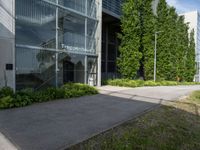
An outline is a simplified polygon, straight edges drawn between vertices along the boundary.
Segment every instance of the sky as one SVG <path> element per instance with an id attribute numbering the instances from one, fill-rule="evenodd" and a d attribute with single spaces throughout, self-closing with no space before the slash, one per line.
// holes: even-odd
<path id="1" fill-rule="evenodd" d="M 200 13 L 200 0 L 167 0 L 167 1 L 170 6 L 174 6 L 177 10 L 178 13 L 183 13 L 191 11 L 198 10 Z"/>

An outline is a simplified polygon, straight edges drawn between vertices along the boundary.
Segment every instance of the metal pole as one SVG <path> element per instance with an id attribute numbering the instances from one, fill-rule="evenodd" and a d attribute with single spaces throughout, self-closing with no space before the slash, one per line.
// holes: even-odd
<path id="1" fill-rule="evenodd" d="M 57 89 L 58 85 L 58 70 L 59 72 L 58 63 L 58 28 L 59 30 L 58 21 L 58 7 L 56 7 L 56 47 L 55 62 L 55 85 Z M 58 5 L 58 0 L 56 0 L 56 4 Z"/>
<path id="2" fill-rule="evenodd" d="M 154 82 L 156 82 L 156 77 L 157 67 L 156 69 L 157 65 L 157 32 L 155 32 L 155 43 L 154 56 Z"/>

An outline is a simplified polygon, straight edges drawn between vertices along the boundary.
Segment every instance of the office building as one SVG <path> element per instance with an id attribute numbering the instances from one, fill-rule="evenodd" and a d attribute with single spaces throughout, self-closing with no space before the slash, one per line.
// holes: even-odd
<path id="1" fill-rule="evenodd" d="M 101 86 L 101 79 L 104 79 L 117 76 L 116 69 L 116 63 L 117 51 L 119 42 L 117 38 L 117 34 L 120 30 L 119 22 L 119 18 L 121 14 L 121 0 L 111 0 L 113 1 L 101 0 L 0 0 L 0 83 L 0 87 L 9 86 L 15 89 L 30 88 L 39 89 L 51 86 L 60 86 L 68 82 L 76 82 Z"/>

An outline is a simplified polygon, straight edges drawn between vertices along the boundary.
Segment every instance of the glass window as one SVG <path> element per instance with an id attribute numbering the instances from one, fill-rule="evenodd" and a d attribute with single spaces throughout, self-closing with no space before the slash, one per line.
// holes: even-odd
<path id="1" fill-rule="evenodd" d="M 116 40 L 117 36 L 116 30 L 113 26 L 114 29 L 113 29 L 110 27 L 108 31 L 108 39 L 109 43 L 111 43 L 116 44 Z"/>
<path id="2" fill-rule="evenodd" d="M 59 48 L 61 49 L 65 49 L 69 51 L 75 51 L 79 52 L 81 51 L 85 51 L 85 20 L 83 17 L 75 15 L 63 10 L 59 9 Z"/>
<path id="3" fill-rule="evenodd" d="M 108 59 L 106 57 L 106 43 L 104 42 L 102 42 L 102 60 L 106 61 L 104 60 Z"/>
<path id="4" fill-rule="evenodd" d="M 17 89 L 26 88 L 30 88 L 39 89 L 44 87 L 51 86 L 55 85 L 55 53 L 50 51 L 43 50 L 39 50 L 22 48 L 16 48 L 16 83 Z"/>
<path id="5" fill-rule="evenodd" d="M 108 71 L 109 73 L 113 73 L 116 72 L 116 62 L 108 62 L 107 67 L 108 67 Z"/>
<path id="6" fill-rule="evenodd" d="M 102 61 L 101 66 L 101 70 L 104 74 L 106 71 L 106 62 L 104 61 Z"/>
<path id="7" fill-rule="evenodd" d="M 121 6 L 123 2 L 122 0 L 109 0 L 111 1 L 107 0 L 103 0 L 103 8 L 104 8 L 118 15 L 121 15 Z"/>
<path id="8" fill-rule="evenodd" d="M 86 4 L 85 6 L 85 4 L 86 0 L 59 0 L 59 4 L 68 8 L 73 9 L 80 12 L 85 13 Z"/>
<path id="9" fill-rule="evenodd" d="M 92 53 L 93 53 L 97 52 L 95 51 L 96 47 L 96 40 L 95 38 L 96 34 L 97 22 L 95 20 L 87 19 L 87 50 Z"/>
<path id="10" fill-rule="evenodd" d="M 67 82 L 73 82 L 84 83 L 86 79 L 86 69 L 85 65 L 88 64 L 88 76 L 92 75 L 95 79 L 97 76 L 95 70 L 97 68 L 96 63 L 97 63 L 96 58 L 90 57 L 86 63 L 86 53 L 95 53 L 96 45 L 96 35 L 97 21 L 88 18 L 72 11 L 72 9 L 86 14 L 85 7 L 86 9 L 86 0 L 59 0 L 59 4 L 71 9 L 64 9 L 53 4 L 57 1 L 55 0 L 48 0 L 49 2 L 41 0 L 17 0 L 16 4 L 16 75 L 17 89 L 28 88 L 40 89 L 49 86 L 55 86 L 56 80 L 56 70 L 55 66 L 56 62 L 56 30 L 58 30 L 58 47 L 61 51 L 63 49 L 67 51 L 58 54 L 58 77 L 57 79 L 59 86 Z M 95 0 L 88 0 L 88 16 L 96 15 L 96 7 Z M 56 9 L 58 9 L 58 19 L 56 19 Z M 56 20 L 58 20 L 58 29 L 56 29 Z"/>
<path id="11" fill-rule="evenodd" d="M 67 82 L 84 83 L 85 81 L 85 57 L 84 55 L 70 54 L 62 53 L 60 54 L 59 55 L 59 74 L 61 84 L 67 83 Z"/>
<path id="12" fill-rule="evenodd" d="M 96 18 L 97 14 L 96 15 L 97 11 L 97 6 L 95 2 L 95 0 L 87 0 L 88 5 L 87 8 L 87 12 L 88 14 L 87 15 L 92 17 L 95 18 Z"/>
<path id="13" fill-rule="evenodd" d="M 56 29 L 55 31 L 56 23 L 56 11 L 55 7 L 51 5 L 40 0 L 17 0 L 16 3 L 16 44 L 19 44 L 28 45 L 46 48 L 55 48 L 55 43 Z"/>
<path id="14" fill-rule="evenodd" d="M 108 60 L 112 60 L 115 61 L 117 56 L 116 57 L 117 51 L 116 45 L 112 44 L 108 44 Z"/>

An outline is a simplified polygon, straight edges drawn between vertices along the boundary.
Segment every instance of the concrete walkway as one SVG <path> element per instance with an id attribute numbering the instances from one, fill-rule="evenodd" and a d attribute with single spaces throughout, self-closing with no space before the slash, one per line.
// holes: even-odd
<path id="1" fill-rule="evenodd" d="M 102 95 L 103 94 L 104 94 L 112 96 L 121 97 L 135 100 L 139 99 L 138 100 L 156 103 L 159 101 L 167 101 L 176 100 L 182 97 L 189 95 L 192 91 L 199 90 L 200 90 L 200 85 L 195 85 L 193 86 L 167 86 L 149 87 L 130 88 L 122 87 L 105 86 L 99 88 Z"/>
<path id="2" fill-rule="evenodd" d="M 164 100 L 172 100 L 185 95 L 195 90 L 200 90 L 200 86 L 189 86 L 167 87 L 149 87 L 132 89 L 128 88 L 110 87 L 109 86 L 100 88 L 101 94 L 93 96 L 89 96 L 68 100 L 63 100 L 37 104 L 27 107 L 0 111 L 0 150 L 56 150 L 63 149 L 72 145 L 80 142 L 88 138 L 101 132 L 116 126 L 126 121 L 134 118 L 155 107 Z"/>

